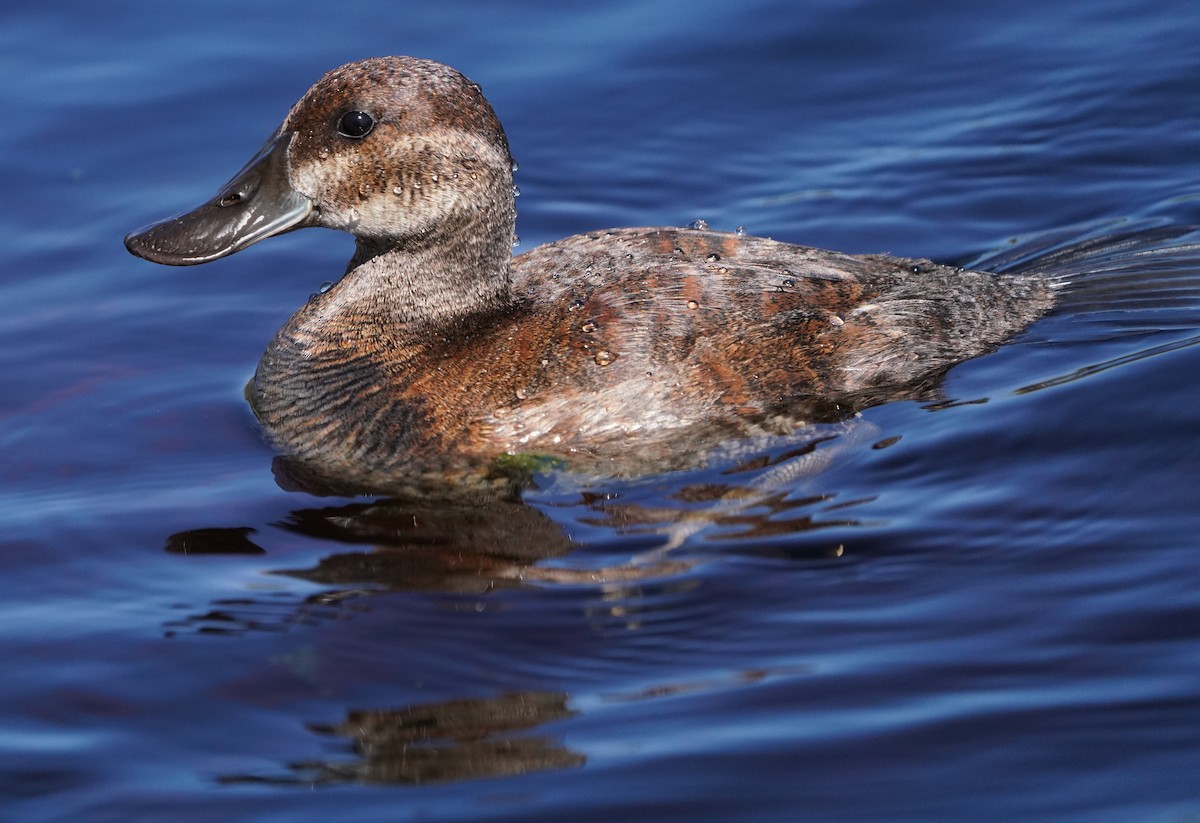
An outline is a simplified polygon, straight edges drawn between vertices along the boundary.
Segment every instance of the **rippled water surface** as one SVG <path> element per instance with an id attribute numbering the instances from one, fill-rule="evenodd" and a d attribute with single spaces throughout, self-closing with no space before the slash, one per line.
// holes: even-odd
<path id="1" fill-rule="evenodd" d="M 2 227 L 0 549 L 0 818 L 19 820 L 852 820 L 1188 820 L 1200 817 L 1200 427 L 1200 249 L 1200 18 L 1187 2 L 948 4 L 863 2 L 613 3 L 582 11 L 540 2 L 322 5 L 310 3 L 92 4 L 75 1 L 0 11 Z M 450 62 L 486 88 L 520 161 L 520 249 L 603 226 L 709 224 L 849 252 L 885 251 L 1001 270 L 1046 267 L 1075 281 L 1061 308 L 994 353 L 954 368 L 934 399 L 893 403 L 702 469 L 581 488 L 549 476 L 521 502 L 467 508 L 283 491 L 240 393 L 270 335 L 322 282 L 340 275 L 353 243 L 326 230 L 295 233 L 199 269 L 163 269 L 128 256 L 120 238 L 136 226 L 197 203 L 233 174 L 321 72 L 350 59 L 395 52 Z"/>

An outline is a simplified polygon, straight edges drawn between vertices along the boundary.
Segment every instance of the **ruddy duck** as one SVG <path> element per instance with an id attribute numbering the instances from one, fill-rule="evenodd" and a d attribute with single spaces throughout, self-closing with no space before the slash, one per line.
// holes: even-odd
<path id="1" fill-rule="evenodd" d="M 323 226 L 353 233 L 357 249 L 339 283 L 308 301 L 274 336 L 248 389 L 251 405 L 275 448 L 319 473 L 367 490 L 425 489 L 490 482 L 499 468 L 527 458 L 610 475 L 664 471 L 693 463 L 722 439 L 793 430 L 806 422 L 843 417 L 870 404 L 925 395 L 949 366 L 988 351 L 1041 316 L 1053 304 L 1054 287 L 1040 275 L 1000 276 L 885 255 L 850 255 L 706 229 L 634 228 L 579 234 L 513 257 L 515 216 L 512 160 L 503 128 L 479 87 L 450 67 L 409 56 L 355 62 L 326 73 L 293 107 L 257 156 L 205 205 L 127 236 L 128 250 L 153 262 L 184 266 L 211 261 L 293 228 Z"/>

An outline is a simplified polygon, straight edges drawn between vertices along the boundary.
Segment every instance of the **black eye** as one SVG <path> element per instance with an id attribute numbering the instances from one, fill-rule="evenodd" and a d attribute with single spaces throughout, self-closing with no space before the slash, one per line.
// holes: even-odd
<path id="1" fill-rule="evenodd" d="M 338 122 L 337 129 L 340 134 L 346 137 L 358 139 L 364 137 L 373 129 L 375 122 L 371 115 L 363 111 L 353 110 L 344 113 Z"/>

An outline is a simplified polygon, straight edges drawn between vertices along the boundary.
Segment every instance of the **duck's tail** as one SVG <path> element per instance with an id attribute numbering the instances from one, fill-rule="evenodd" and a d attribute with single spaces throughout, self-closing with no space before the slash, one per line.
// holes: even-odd
<path id="1" fill-rule="evenodd" d="M 970 267 L 1005 273 L 1035 273 L 1047 277 L 1059 292 L 1053 314 L 1101 314 L 1126 313 L 1153 314 L 1157 322 L 1177 326 L 1200 327 L 1200 227 L 1124 220 L 1085 224 L 1014 240 L 1008 248 L 972 262 Z"/>

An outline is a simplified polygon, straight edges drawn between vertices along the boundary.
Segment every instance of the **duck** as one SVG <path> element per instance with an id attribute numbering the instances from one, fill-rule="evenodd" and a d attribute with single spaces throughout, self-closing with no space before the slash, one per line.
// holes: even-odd
<path id="1" fill-rule="evenodd" d="M 343 276 L 298 309 L 272 338 L 246 390 L 249 404 L 272 448 L 301 467 L 363 492 L 416 493 L 510 482 L 514 474 L 554 469 L 611 477 L 655 474 L 701 463 L 716 445 L 732 439 L 782 435 L 814 423 L 839 421 L 879 403 L 930 396 L 949 367 L 991 351 L 1045 314 L 1054 305 L 1055 283 L 1039 274 L 1000 275 L 887 254 L 844 254 L 705 226 L 591 230 L 515 255 L 514 164 L 505 131 L 480 86 L 446 64 L 396 55 L 349 63 L 326 73 L 290 108 L 282 123 L 245 167 L 200 207 L 133 232 L 124 239 L 129 252 L 154 263 L 182 266 L 211 262 L 275 235 L 316 226 L 350 232 L 357 244 Z"/>

